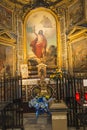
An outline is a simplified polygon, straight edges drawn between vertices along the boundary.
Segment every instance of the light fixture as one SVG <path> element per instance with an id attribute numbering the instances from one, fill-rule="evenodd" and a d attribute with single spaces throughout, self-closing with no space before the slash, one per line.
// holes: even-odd
<path id="1" fill-rule="evenodd" d="M 84 94 L 84 98 L 87 102 L 87 92 L 85 92 Z"/>
<path id="2" fill-rule="evenodd" d="M 81 93 L 77 92 L 75 94 L 75 99 L 76 101 L 80 101 L 80 94 Z"/>

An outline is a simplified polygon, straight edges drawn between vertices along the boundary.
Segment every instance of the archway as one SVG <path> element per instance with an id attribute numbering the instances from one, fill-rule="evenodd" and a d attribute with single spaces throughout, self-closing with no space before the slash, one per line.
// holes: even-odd
<path id="1" fill-rule="evenodd" d="M 25 19 L 24 26 L 24 47 L 25 53 L 24 58 L 25 56 L 26 61 L 30 61 L 37 65 L 38 64 L 42 62 L 46 64 L 48 67 L 53 68 L 54 68 L 60 65 L 60 59 L 59 61 L 60 53 L 60 44 L 59 39 L 60 41 L 59 34 L 59 29 L 60 31 L 58 24 L 59 26 L 58 17 L 53 12 L 48 9 L 44 8 L 37 8 L 28 13 Z M 39 40 L 38 45 L 36 45 L 37 37 L 40 32 L 41 30 L 45 38 L 39 36 Z M 39 44 L 42 43 L 43 45 Z"/>

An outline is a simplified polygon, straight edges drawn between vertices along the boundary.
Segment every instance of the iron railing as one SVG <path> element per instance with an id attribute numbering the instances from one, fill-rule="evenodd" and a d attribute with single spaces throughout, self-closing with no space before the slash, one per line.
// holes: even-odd
<path id="1" fill-rule="evenodd" d="M 23 113 L 22 98 L 22 78 L 19 76 L 15 76 L 17 77 L 12 77 L 0 79 L 0 103 L 1 107 L 0 116 L 0 127 L 4 130 L 6 130 L 8 128 L 21 128 L 23 130 Z M 4 104 L 4 106 L 2 109 L 2 104 Z M 3 115 L 2 117 L 2 113 L 3 111 Z M 3 126 L 2 124 L 3 122 Z"/>

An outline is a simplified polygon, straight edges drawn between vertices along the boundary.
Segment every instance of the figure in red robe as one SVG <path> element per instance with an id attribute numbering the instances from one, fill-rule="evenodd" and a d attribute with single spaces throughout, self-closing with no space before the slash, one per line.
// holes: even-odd
<path id="1" fill-rule="evenodd" d="M 42 57 L 46 56 L 46 52 L 47 42 L 46 38 L 43 34 L 43 32 L 44 31 L 40 30 L 37 35 L 35 32 L 36 37 L 30 44 L 30 45 L 32 48 L 32 50 L 37 57 L 40 58 L 44 58 Z"/>

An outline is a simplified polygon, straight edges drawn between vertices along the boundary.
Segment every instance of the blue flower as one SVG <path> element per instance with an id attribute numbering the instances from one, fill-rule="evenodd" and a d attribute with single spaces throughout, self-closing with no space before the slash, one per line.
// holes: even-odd
<path id="1" fill-rule="evenodd" d="M 50 115 L 51 114 L 48 107 L 48 103 L 52 100 L 54 99 L 52 98 L 51 97 L 48 101 L 45 97 L 41 96 L 43 97 L 36 97 L 30 100 L 29 103 L 29 107 L 34 107 L 36 110 L 36 117 L 37 117 L 42 114 L 46 113 Z"/>

